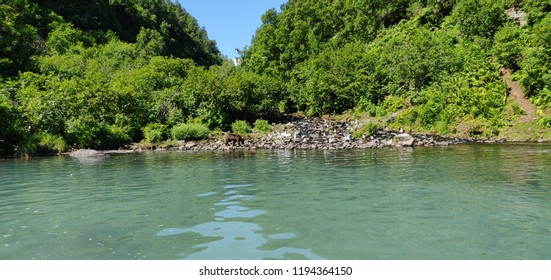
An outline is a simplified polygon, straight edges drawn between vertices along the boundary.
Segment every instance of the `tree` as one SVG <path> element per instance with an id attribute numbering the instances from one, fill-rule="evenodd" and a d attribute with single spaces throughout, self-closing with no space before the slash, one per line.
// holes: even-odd
<path id="1" fill-rule="evenodd" d="M 43 37 L 41 37 L 35 24 L 37 23 L 41 24 L 42 22 L 38 5 L 28 0 L 13 0 L 0 4 L 0 30 L 3 34 L 0 37 L 0 75 L 7 77 L 16 75 L 20 71 L 30 70 L 34 68 L 33 56 L 41 53 L 45 48 Z"/>
<path id="2" fill-rule="evenodd" d="M 14 101 L 11 96 L 10 91 L 14 89 L 11 85 L 0 83 L 0 123 L 3 123 L 0 126 L 0 156 L 8 155 L 14 153 L 14 147 L 22 141 L 26 133 L 24 129 L 25 125 L 23 118 Z"/>
<path id="3" fill-rule="evenodd" d="M 464 0 L 458 2 L 457 6 L 454 10 L 452 14 L 453 21 L 458 25 L 461 32 L 469 37 L 478 36 L 484 38 L 492 38 L 496 31 L 505 23 L 506 19 L 504 8 L 499 1 L 485 0 L 481 1 L 475 0 Z"/>

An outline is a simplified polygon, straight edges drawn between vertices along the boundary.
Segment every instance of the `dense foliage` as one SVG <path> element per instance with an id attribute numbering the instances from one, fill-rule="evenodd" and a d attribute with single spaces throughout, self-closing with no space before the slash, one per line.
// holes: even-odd
<path id="1" fill-rule="evenodd" d="M 207 138 L 209 134 L 209 129 L 203 125 L 192 123 L 189 124 L 184 123 L 177 125 L 172 128 L 172 138 L 176 140 L 198 140 Z"/>
<path id="2" fill-rule="evenodd" d="M 69 148 L 117 148 L 132 142 L 158 143 L 167 139 L 196 139 L 206 137 L 206 129 L 251 131 L 252 123 L 256 131 L 270 131 L 268 122 L 281 115 L 301 111 L 311 116 L 352 112 L 388 119 L 387 125 L 446 134 L 465 130 L 473 137 L 497 135 L 506 124 L 508 111 L 521 114 L 518 106 L 507 111 L 507 89 L 499 74 L 500 67 L 509 68 L 533 102 L 543 110 L 551 105 L 551 0 L 400 0 L 396 1 L 368 0 L 290 0 L 277 11 L 273 9 L 266 12 L 250 46 L 242 51 L 243 64 L 237 67 L 223 60 L 213 41 L 208 39 L 205 29 L 179 5 L 166 0 L 103 0 L 83 1 L 7 0 L 0 3 L 0 154 L 25 154 L 58 152 Z M 528 14 L 525 25 L 507 15 L 513 7 Z M 365 129 L 371 132 L 380 126 L 371 122 Z M 539 123 L 548 126 L 550 118 L 542 118 Z"/>
<path id="3" fill-rule="evenodd" d="M 36 0 L 7 0 L 0 3 L 0 30 L 2 30 L 2 38 L 0 42 L 0 72 L 2 76 L 16 75 L 18 71 L 35 70 L 34 56 L 54 51 L 62 51 L 79 42 L 87 47 L 108 42 L 110 38 L 114 36 L 125 42 L 138 43 L 146 41 L 151 42 L 149 46 L 139 45 L 146 51 L 152 51 L 161 55 L 193 59 L 198 65 L 207 66 L 221 63 L 222 59 L 214 41 L 208 39 L 205 29 L 198 26 L 197 21 L 180 6 L 169 1 L 159 0 L 103 0 L 81 1 L 70 0 L 58 1 Z"/>
<path id="4" fill-rule="evenodd" d="M 279 94 L 284 91 L 282 81 L 234 67 L 227 62 L 223 63 L 214 41 L 209 40 L 204 29 L 198 27 L 196 20 L 179 5 L 163 1 L 48 1 L 11 0 L 0 4 L 2 37 L 0 41 L 1 64 L 0 97 L 0 154 L 30 154 L 63 150 L 67 147 L 108 149 L 121 147 L 133 141 L 157 142 L 165 140 L 171 136 L 172 127 L 187 122 L 200 122 L 211 128 L 227 129 L 238 118 L 252 122 L 258 117 L 271 118 L 278 113 Z M 204 130 L 200 130 L 200 137 L 204 138 Z"/>
<path id="5" fill-rule="evenodd" d="M 287 111 L 303 111 L 308 115 L 334 114 L 348 111 L 367 112 L 374 116 L 383 116 L 397 111 L 398 116 L 391 125 L 445 133 L 456 133 L 463 125 L 474 131 L 470 136 L 495 136 L 505 124 L 503 115 L 506 110 L 507 88 L 499 76 L 499 68 L 505 67 L 516 71 L 516 76 L 525 91 L 536 105 L 544 107 L 551 105 L 550 87 L 551 83 L 550 29 L 551 1 L 519 1 L 461 0 L 427 1 L 405 0 L 400 1 L 290 0 L 279 13 L 275 10 L 267 11 L 250 47 L 243 51 L 245 67 L 256 73 L 261 73 L 280 78 L 288 83 L 288 98 L 283 102 Z M 527 24 L 521 23 L 524 19 L 507 16 L 520 10 L 527 14 Z"/>

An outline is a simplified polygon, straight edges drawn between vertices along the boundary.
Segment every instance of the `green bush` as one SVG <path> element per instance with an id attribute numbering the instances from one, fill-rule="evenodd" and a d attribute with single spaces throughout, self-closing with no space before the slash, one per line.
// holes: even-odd
<path id="1" fill-rule="evenodd" d="M 42 132 L 34 136 L 37 141 L 38 147 L 38 153 L 59 153 L 63 152 L 67 149 L 67 145 L 65 141 L 61 136 L 57 136 L 46 132 Z"/>
<path id="2" fill-rule="evenodd" d="M 537 122 L 537 124 L 541 126 L 542 127 L 547 128 L 551 128 L 551 117 L 544 117 L 540 118 Z"/>
<path id="3" fill-rule="evenodd" d="M 129 134 L 129 128 L 116 125 L 112 124 L 113 125 L 107 125 L 107 130 L 101 139 L 102 148 L 112 149 L 116 149 L 121 147 L 130 142 L 131 138 Z"/>
<path id="4" fill-rule="evenodd" d="M 25 126 L 23 122 L 23 118 L 19 110 L 14 106 L 15 102 L 12 101 L 7 92 L 3 92 L 0 88 L 0 156 L 13 153 L 14 145 L 20 142 L 26 133 Z"/>
<path id="5" fill-rule="evenodd" d="M 494 43 L 491 52 L 503 66 L 516 70 L 518 69 L 520 60 L 522 59 L 522 50 L 524 47 L 524 40 L 526 40 L 522 38 L 523 35 L 521 31 L 516 25 L 512 23 L 507 23 L 504 27 L 497 31 L 494 37 Z"/>
<path id="6" fill-rule="evenodd" d="M 258 132 L 268 133 L 269 132 L 272 130 L 271 126 L 267 120 L 259 119 L 257 119 L 254 124 L 254 130 Z"/>
<path id="7" fill-rule="evenodd" d="M 417 121 L 418 117 L 418 113 L 416 109 L 408 109 L 397 116 L 394 122 L 395 125 L 401 126 L 410 127 L 414 125 Z"/>
<path id="8" fill-rule="evenodd" d="M 358 105 L 356 109 L 357 112 L 365 112 L 371 117 L 381 117 L 386 115 L 386 111 L 385 110 L 382 106 L 378 106 L 374 104 L 369 101 L 365 101 L 365 99 L 360 99 L 360 103 Z"/>
<path id="9" fill-rule="evenodd" d="M 476 124 L 472 126 L 471 126 L 468 131 L 469 136 L 475 138 L 483 134 L 483 126 L 480 124 Z"/>
<path id="10" fill-rule="evenodd" d="M 452 15 L 452 19 L 458 26 L 460 31 L 464 34 L 471 37 L 476 36 L 491 38 L 497 30 L 506 20 L 504 9 L 502 2 L 485 0 L 486 1 L 474 0 L 465 0 L 459 2 L 454 9 Z"/>
<path id="11" fill-rule="evenodd" d="M 35 137 L 29 136 L 21 140 L 18 144 L 14 146 L 14 150 L 13 152 L 16 157 L 23 157 L 27 156 L 36 155 L 38 150 L 38 146 L 34 138 Z"/>
<path id="12" fill-rule="evenodd" d="M 247 134 L 251 132 L 251 128 L 249 124 L 246 121 L 242 120 L 236 120 L 236 121 L 232 123 L 231 127 L 233 132 L 239 134 Z"/>
<path id="13" fill-rule="evenodd" d="M 379 128 L 380 130 L 380 125 L 377 123 L 371 122 L 369 122 L 365 124 L 360 128 L 356 130 L 352 133 L 352 137 L 355 138 L 360 138 L 364 136 L 369 136 L 375 134 L 375 133 Z"/>
<path id="14" fill-rule="evenodd" d="M 443 105 L 439 104 L 434 100 L 436 99 L 430 99 L 427 103 L 423 105 L 418 108 L 417 113 L 418 119 L 421 125 L 426 128 L 431 128 L 434 123 L 435 123 L 443 109 Z"/>
<path id="15" fill-rule="evenodd" d="M 172 128 L 172 138 L 175 140 L 183 140 L 187 141 L 192 140 L 199 140 L 208 138 L 210 130 L 206 126 L 199 124 L 187 124 L 183 123 L 176 126 Z"/>
<path id="16" fill-rule="evenodd" d="M 550 107 L 551 105 L 551 90 L 547 88 L 544 88 L 544 89 L 540 91 L 538 96 L 534 98 L 533 97 L 533 101 L 536 106 L 540 106 L 546 108 Z"/>
<path id="17" fill-rule="evenodd" d="M 131 138 L 129 128 L 121 125 L 109 124 L 103 121 L 99 122 L 95 121 L 91 116 L 84 116 L 75 120 L 70 120 L 67 124 L 67 139 L 71 145 L 81 148 L 106 149 L 116 149 L 121 147 L 130 142 Z"/>
<path id="18" fill-rule="evenodd" d="M 519 115 L 517 116 L 526 115 L 526 113 L 517 103 L 513 103 L 512 105 L 511 103 L 511 107 L 514 115 Z"/>
<path id="19" fill-rule="evenodd" d="M 38 132 L 22 140 L 20 144 L 16 147 L 15 152 L 15 156 L 24 156 L 41 155 L 59 153 L 63 152 L 67 150 L 67 145 L 65 141 L 61 136 L 57 136 L 47 132 Z"/>
<path id="20" fill-rule="evenodd" d="M 166 140 L 167 137 L 166 132 L 167 126 L 159 123 L 151 123 L 147 125 L 142 129 L 144 136 L 145 141 L 149 143 L 157 143 Z"/>
<path id="21" fill-rule="evenodd" d="M 404 98 L 403 97 L 393 96 L 387 96 L 383 103 L 383 106 L 386 111 L 390 113 L 395 112 L 406 107 L 406 102 Z"/>

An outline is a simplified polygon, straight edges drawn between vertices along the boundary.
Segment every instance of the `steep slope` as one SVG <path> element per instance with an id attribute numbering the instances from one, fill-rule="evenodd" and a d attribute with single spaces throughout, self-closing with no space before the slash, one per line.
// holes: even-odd
<path id="1" fill-rule="evenodd" d="M 67 34 L 67 27 L 62 35 L 72 37 L 66 43 L 65 49 L 80 40 L 84 46 L 91 46 L 106 43 L 115 36 L 123 41 L 131 43 L 138 42 L 140 34 L 157 41 L 161 55 L 193 59 L 196 64 L 203 66 L 221 65 L 222 57 L 216 46 L 216 42 L 208 38 L 206 30 L 198 25 L 197 20 L 183 9 L 179 4 L 161 0 L 157 1 L 133 0 L 96 0 L 88 1 L 66 0 L 61 1 L 39 0 L 9 0 L 0 2 L 0 29 L 2 33 L 0 40 L 0 76 L 5 77 L 12 77 L 21 71 L 36 70 L 36 57 L 46 54 L 49 47 L 47 43 L 49 35 L 62 25 L 68 24 L 79 31 Z M 79 34 L 79 38 L 74 37 Z"/>
<path id="2" fill-rule="evenodd" d="M 510 70 L 506 68 L 499 69 L 502 76 L 503 81 L 507 84 L 509 91 L 509 98 L 519 106 L 525 113 L 525 114 L 520 117 L 519 120 L 520 123 L 524 123 L 532 121 L 536 118 L 536 107 L 527 99 L 525 94 L 521 88 L 518 82 L 512 80 L 511 77 Z"/>

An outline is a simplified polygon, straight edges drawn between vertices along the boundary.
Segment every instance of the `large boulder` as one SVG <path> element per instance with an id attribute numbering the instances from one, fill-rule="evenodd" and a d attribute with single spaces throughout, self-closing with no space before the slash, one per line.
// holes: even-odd
<path id="1" fill-rule="evenodd" d="M 107 157 L 108 159 L 109 155 L 101 151 L 99 151 L 91 149 L 80 149 L 70 153 L 69 155 L 73 158 L 84 164 L 93 164 L 98 163 L 104 161 Z"/>
<path id="2" fill-rule="evenodd" d="M 399 134 L 393 137 L 392 141 L 392 145 L 398 147 L 412 147 L 415 141 L 414 137 L 406 133 L 401 133 L 403 134 Z"/>
<path id="3" fill-rule="evenodd" d="M 80 149 L 70 153 L 70 156 L 73 157 L 79 158 L 82 157 L 104 157 L 107 155 L 104 153 L 96 150 L 90 149 Z"/>

